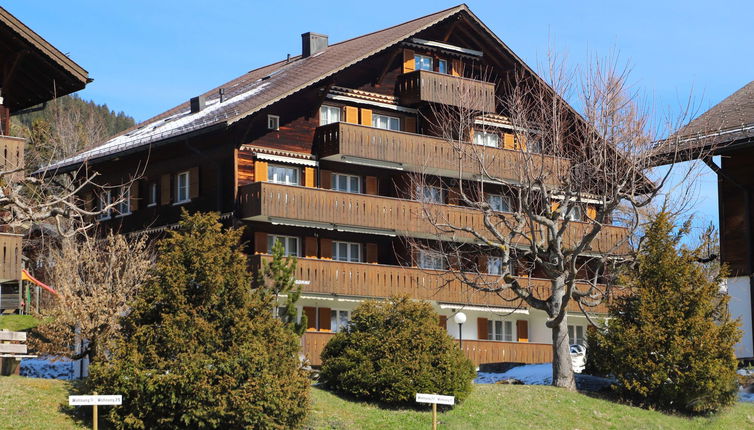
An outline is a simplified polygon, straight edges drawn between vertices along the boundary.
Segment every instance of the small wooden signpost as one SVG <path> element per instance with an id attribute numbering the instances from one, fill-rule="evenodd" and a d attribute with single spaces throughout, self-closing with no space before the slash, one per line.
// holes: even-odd
<path id="1" fill-rule="evenodd" d="M 93 406 L 93 429 L 98 430 L 98 412 L 97 405 L 122 405 L 122 395 L 97 395 L 96 392 L 92 395 L 77 395 L 69 396 L 69 406 Z"/>
<path id="2" fill-rule="evenodd" d="M 454 396 L 448 396 L 442 395 L 432 394 L 416 393 L 416 403 L 432 403 L 432 430 L 437 430 L 437 404 L 454 405 Z"/>

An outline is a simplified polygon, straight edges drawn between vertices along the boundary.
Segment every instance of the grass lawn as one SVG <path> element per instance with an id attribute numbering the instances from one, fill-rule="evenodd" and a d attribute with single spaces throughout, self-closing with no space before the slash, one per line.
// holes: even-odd
<path id="1" fill-rule="evenodd" d="M 14 376 L 0 378 L 0 429 L 53 429 L 58 430 L 81 429 L 89 428 L 77 422 L 63 410 L 68 408 L 67 402 L 69 385 L 68 381 L 29 378 Z"/>
<path id="2" fill-rule="evenodd" d="M 685 418 L 618 404 L 576 393 L 569 393 L 557 388 L 545 386 L 475 385 L 474 390 L 468 399 L 461 405 L 448 412 L 438 414 L 439 429 L 661 429 L 754 429 L 754 404 L 738 403 L 733 407 L 711 418 Z M 424 411 L 410 410 L 385 410 L 370 404 L 350 401 L 313 386 L 312 393 L 313 406 L 309 425 L 314 429 L 428 429 L 431 425 L 431 414 L 429 404 Z"/>
<path id="3" fill-rule="evenodd" d="M 26 331 L 35 327 L 39 324 L 39 321 L 31 315 L 20 315 L 12 314 L 10 315 L 0 315 L 0 330 L 5 329 L 12 331 Z"/>

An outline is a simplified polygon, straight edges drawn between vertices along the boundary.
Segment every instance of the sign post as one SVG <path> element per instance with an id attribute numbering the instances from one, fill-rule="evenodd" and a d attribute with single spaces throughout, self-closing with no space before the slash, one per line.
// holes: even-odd
<path id="1" fill-rule="evenodd" d="M 432 403 L 432 430 L 437 430 L 437 404 L 454 405 L 454 396 L 447 396 L 434 394 L 416 393 L 416 403 Z"/>
<path id="2" fill-rule="evenodd" d="M 98 405 L 122 405 L 122 395 L 98 395 L 95 391 L 92 395 L 69 396 L 69 406 L 93 406 L 93 429 L 98 430 Z"/>

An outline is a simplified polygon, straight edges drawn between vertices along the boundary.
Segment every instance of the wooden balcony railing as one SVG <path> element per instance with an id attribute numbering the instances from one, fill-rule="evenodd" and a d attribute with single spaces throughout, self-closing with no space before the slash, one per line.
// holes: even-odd
<path id="1" fill-rule="evenodd" d="M 512 290 L 508 289 L 498 294 L 486 293 L 470 287 L 459 280 L 456 275 L 443 271 L 428 270 L 410 267 L 362 263 L 353 263 L 322 259 L 298 258 L 295 278 L 305 282 L 301 290 L 306 293 L 325 294 L 365 298 L 383 298 L 401 295 L 406 295 L 412 298 L 453 304 L 527 309 L 528 305 L 520 301 Z M 535 296 L 542 299 L 549 297 L 550 281 L 545 279 L 520 277 L 519 282 L 523 285 L 529 287 Z M 252 267 L 259 267 L 262 259 L 270 260 L 270 256 L 255 254 L 252 258 Z M 593 312 L 607 313 L 607 303 L 602 303 L 586 310 Z M 502 280 L 491 275 L 481 280 L 492 285 Z M 579 311 L 578 305 L 572 301 L 568 306 L 569 311 Z"/>
<path id="2" fill-rule="evenodd" d="M 299 226 L 431 239 L 451 239 L 455 241 L 475 242 L 476 238 L 469 233 L 457 232 L 450 234 L 440 232 L 430 220 L 452 225 L 470 228 L 493 240 L 492 234 L 486 229 L 482 214 L 478 211 L 459 206 L 421 203 L 417 201 L 296 186 L 257 182 L 239 188 L 239 201 L 242 218 L 251 221 L 276 222 Z M 590 252 L 620 254 L 626 253 L 629 249 L 626 242 L 627 230 L 621 227 L 605 226 L 592 243 Z M 566 244 L 580 240 L 591 224 L 571 221 L 566 239 Z M 518 238 L 519 243 L 526 244 L 529 237 L 543 238 L 544 229 Z M 507 234 L 508 230 L 501 218 L 492 221 L 502 234 Z"/>
<path id="3" fill-rule="evenodd" d="M 506 362 L 531 364 L 552 362 L 552 348 L 551 344 L 517 342 L 509 342 L 474 340 L 463 340 L 462 348 L 466 356 L 477 366 L 481 364 Z M 318 366 L 322 364 L 320 356 L 322 351 L 327 343 L 336 334 L 323 332 L 307 332 L 302 337 L 302 352 L 309 358 L 311 365 Z"/>
<path id="4" fill-rule="evenodd" d="M 422 102 L 426 102 L 449 105 L 484 112 L 494 112 L 496 103 L 495 88 L 493 83 L 486 82 L 429 71 L 422 70 L 408 73 L 399 76 L 396 85 L 397 93 L 401 103 L 405 105 L 415 105 Z"/>
<path id="5" fill-rule="evenodd" d="M 21 279 L 22 263 L 22 236 L 17 234 L 5 233 L 0 233 L 0 282 L 7 282 Z"/>
<path id="6" fill-rule="evenodd" d="M 8 183 L 17 181 L 23 179 L 24 175 L 24 171 L 15 171 L 24 167 L 24 150 L 25 140 L 21 138 L 6 136 L 0 136 L 0 171 L 5 172 L 14 172 L 3 175 L 2 181 Z"/>
<path id="7" fill-rule="evenodd" d="M 323 160 L 347 161 L 365 164 L 373 164 L 385 167 L 393 166 L 401 170 L 442 176 L 476 178 L 489 176 L 509 181 L 520 182 L 526 177 L 545 178 L 545 182 L 551 185 L 557 184 L 560 178 L 567 174 L 570 168 L 570 162 L 566 159 L 541 154 L 527 153 L 517 150 L 494 148 L 448 141 L 441 138 L 346 123 L 335 123 L 317 128 L 315 135 L 315 144 Z"/>

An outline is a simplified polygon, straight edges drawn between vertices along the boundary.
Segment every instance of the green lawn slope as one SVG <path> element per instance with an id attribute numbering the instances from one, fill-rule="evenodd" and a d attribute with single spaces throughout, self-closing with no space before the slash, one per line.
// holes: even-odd
<path id="1" fill-rule="evenodd" d="M 0 315 L 0 330 L 6 329 L 10 331 L 27 331 L 37 326 L 39 322 L 37 319 L 30 315 L 21 315 L 11 314 L 9 315 Z"/>
<path id="2" fill-rule="evenodd" d="M 89 428 L 77 422 L 68 414 L 63 411 L 69 408 L 67 402 L 70 384 L 66 381 L 29 378 L 14 376 L 0 377 L 0 429 L 32 429 L 36 430 L 41 429 L 67 430 L 72 429 L 84 429 Z"/>

